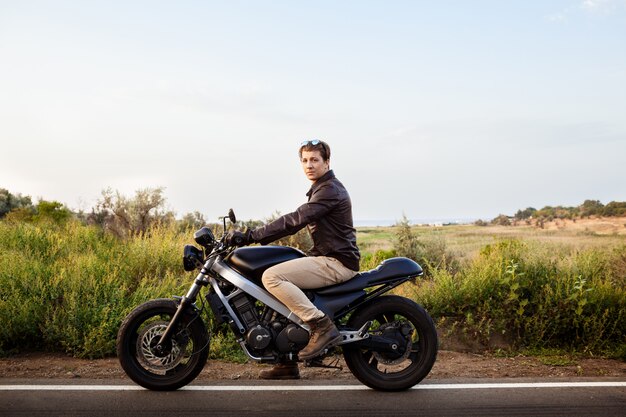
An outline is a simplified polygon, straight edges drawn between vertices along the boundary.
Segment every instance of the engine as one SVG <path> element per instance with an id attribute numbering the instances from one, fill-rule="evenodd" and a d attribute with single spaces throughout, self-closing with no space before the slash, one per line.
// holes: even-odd
<path id="1" fill-rule="evenodd" d="M 309 340 L 309 333 L 300 327 L 292 323 L 290 323 L 283 328 L 278 334 L 275 342 L 278 350 L 283 353 L 302 350 L 301 349 L 306 346 Z"/>
<path id="2" fill-rule="evenodd" d="M 260 325 L 257 325 L 247 331 L 245 338 L 247 345 L 253 349 L 261 351 L 267 348 L 270 344 L 272 340 L 272 335 L 269 330 L 264 327 Z"/>
<path id="3" fill-rule="evenodd" d="M 243 324 L 247 330 L 244 337 L 245 342 L 251 349 L 268 354 L 267 350 L 283 353 L 296 352 L 303 348 L 309 342 L 309 332 L 289 321 L 272 310 L 266 307 L 264 312 L 260 315 L 255 307 L 253 299 L 245 294 L 240 294 L 232 299 L 233 307 L 236 309 Z"/>

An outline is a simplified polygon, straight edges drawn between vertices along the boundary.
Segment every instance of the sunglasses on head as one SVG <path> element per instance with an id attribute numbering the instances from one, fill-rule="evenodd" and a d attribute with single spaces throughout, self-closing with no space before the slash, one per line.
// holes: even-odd
<path id="1" fill-rule="evenodd" d="M 319 140 L 306 140 L 301 143 L 301 147 L 300 150 L 301 152 L 303 148 L 307 146 L 312 146 L 321 145 L 323 154 L 326 159 L 330 156 L 330 151 L 327 146 L 323 141 Z"/>

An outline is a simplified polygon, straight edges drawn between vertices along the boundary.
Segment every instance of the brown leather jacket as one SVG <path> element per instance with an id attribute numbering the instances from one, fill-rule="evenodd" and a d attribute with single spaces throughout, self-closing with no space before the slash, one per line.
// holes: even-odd
<path id="1" fill-rule="evenodd" d="M 307 225 L 313 240 L 313 246 L 309 252 L 309 256 L 326 256 L 335 258 L 348 268 L 355 271 L 359 270 L 360 253 L 356 244 L 356 231 L 353 224 L 351 200 L 347 191 L 343 185 L 335 176 L 331 169 L 315 182 L 307 193 L 308 202 L 299 207 L 296 211 L 282 216 L 270 223 L 252 231 L 251 236 L 254 241 L 264 245 L 281 238 L 295 233 Z"/>

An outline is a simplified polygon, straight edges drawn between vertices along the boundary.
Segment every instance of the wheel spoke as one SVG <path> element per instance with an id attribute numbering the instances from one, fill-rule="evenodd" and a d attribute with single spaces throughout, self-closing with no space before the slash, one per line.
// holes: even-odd
<path id="1" fill-rule="evenodd" d="M 378 361 L 376 357 L 374 356 L 372 356 L 372 358 L 370 362 L 369 363 L 370 367 L 372 367 L 374 369 L 378 369 Z"/>
<path id="2" fill-rule="evenodd" d="M 390 313 L 386 312 L 379 315 L 378 315 L 376 319 L 378 320 L 380 324 L 385 324 L 390 323 L 393 321 L 394 317 L 394 315 Z"/>

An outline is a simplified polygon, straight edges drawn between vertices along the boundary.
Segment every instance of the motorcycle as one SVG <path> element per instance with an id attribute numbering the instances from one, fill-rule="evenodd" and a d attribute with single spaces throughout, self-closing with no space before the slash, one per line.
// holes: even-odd
<path id="1" fill-rule="evenodd" d="M 223 219 L 224 234 L 217 240 L 209 227 L 203 227 L 194 234 L 194 240 L 202 249 L 189 245 L 184 246 L 183 265 L 186 271 L 200 270 L 186 295 L 169 299 L 155 299 L 139 305 L 123 321 L 117 336 L 117 354 L 123 370 L 135 383 L 152 390 L 175 390 L 188 384 L 198 376 L 208 359 L 210 336 L 202 315 L 208 303 L 215 325 L 228 324 L 244 352 L 251 360 L 263 363 L 277 363 L 283 360 L 298 360 L 298 353 L 309 341 L 309 326 L 263 288 L 261 277 L 266 269 L 280 263 L 306 256 L 300 250 L 283 246 L 241 246 L 226 242 L 227 219 L 234 224 L 237 218 L 232 210 Z M 318 357 L 304 364 L 308 366 L 337 367 L 322 361 L 340 350 L 350 371 L 362 383 L 376 390 L 397 391 L 409 389 L 427 376 L 436 360 L 438 342 L 434 322 L 425 309 L 413 301 L 396 295 L 382 295 L 392 289 L 423 274 L 421 266 L 410 259 L 397 257 L 383 261 L 377 268 L 360 273 L 346 282 L 305 292 L 314 305 L 330 317 L 339 329 L 342 339 L 337 346 L 327 349 Z M 203 288 L 208 288 L 203 300 L 199 295 Z"/>

